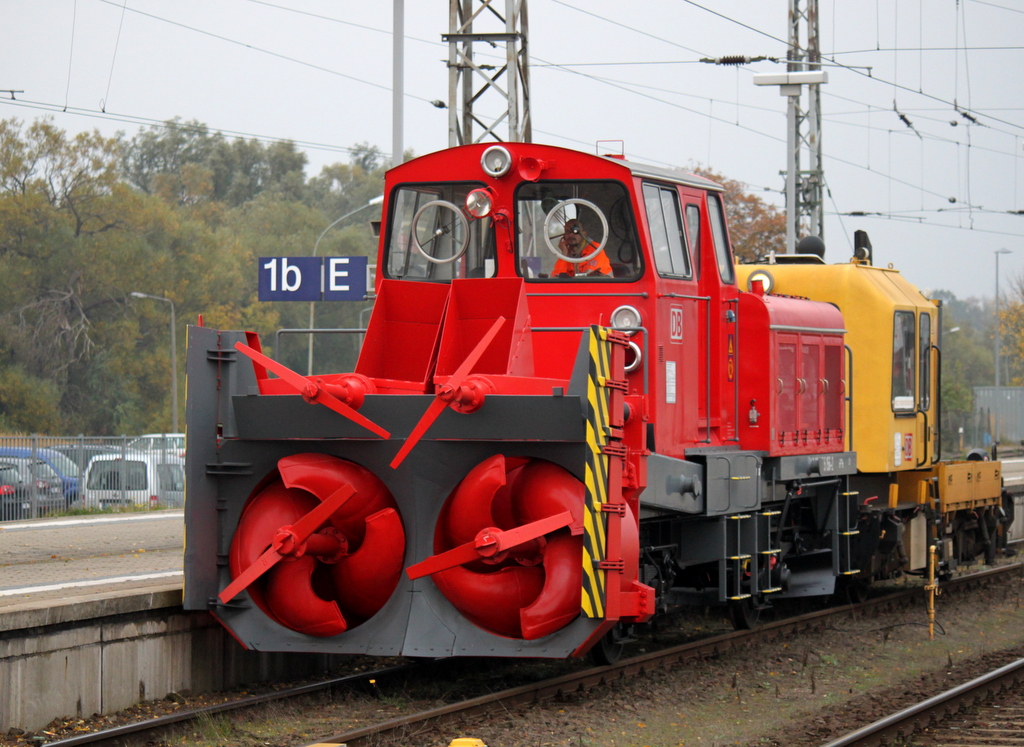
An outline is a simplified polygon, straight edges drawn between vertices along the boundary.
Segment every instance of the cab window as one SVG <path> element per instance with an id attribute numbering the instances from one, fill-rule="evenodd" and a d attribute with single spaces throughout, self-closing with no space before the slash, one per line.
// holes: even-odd
<path id="1" fill-rule="evenodd" d="M 686 214 L 687 232 L 689 240 L 689 246 L 693 248 L 697 270 L 697 276 L 700 277 L 701 269 L 700 230 L 700 209 L 698 205 L 690 203 L 686 207 Z"/>
<path id="2" fill-rule="evenodd" d="M 516 192 L 517 271 L 528 280 L 566 282 L 612 282 L 616 280 L 633 280 L 639 277 L 643 267 L 630 197 L 624 185 L 616 181 L 549 181 L 521 184 Z"/>
<path id="3" fill-rule="evenodd" d="M 660 275 L 690 278 L 691 274 L 689 258 L 683 230 L 676 190 L 652 184 L 644 184 L 643 191 L 655 265 Z"/>
<path id="4" fill-rule="evenodd" d="M 390 278 L 447 282 L 455 278 L 492 277 L 496 273 L 494 229 L 490 218 L 469 219 L 464 209 L 466 197 L 469 192 L 484 185 L 476 183 L 403 185 L 392 196 L 387 237 L 386 276 Z"/>
<path id="5" fill-rule="evenodd" d="M 912 412 L 915 408 L 914 390 L 917 347 L 915 343 L 915 316 L 913 311 L 896 311 L 894 317 L 892 372 L 892 409 L 896 412 Z"/>
<path id="6" fill-rule="evenodd" d="M 725 216 L 718 194 L 709 194 L 707 200 L 708 208 L 716 259 L 720 276 L 724 283 L 730 284 L 734 283 L 734 271 L 730 248 L 728 242 L 725 224 Z"/>
<path id="7" fill-rule="evenodd" d="M 930 379 L 931 341 L 931 316 L 927 313 L 920 313 L 919 358 L 920 381 L 919 390 L 919 404 L 921 411 L 930 409 L 931 383 Z"/>

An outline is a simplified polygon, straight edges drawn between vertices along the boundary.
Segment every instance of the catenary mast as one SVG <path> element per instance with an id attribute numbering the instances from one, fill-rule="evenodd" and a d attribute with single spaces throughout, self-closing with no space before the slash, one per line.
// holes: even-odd
<path id="1" fill-rule="evenodd" d="M 500 0 L 449 0 L 449 32 L 441 37 L 449 46 L 448 68 L 449 72 L 449 146 L 453 147 L 489 139 L 513 142 L 532 142 L 527 42 L 527 0 L 504 0 L 504 12 L 499 12 Z M 480 41 L 488 51 L 505 47 L 504 63 L 492 63 L 493 57 L 474 56 L 474 45 Z"/>

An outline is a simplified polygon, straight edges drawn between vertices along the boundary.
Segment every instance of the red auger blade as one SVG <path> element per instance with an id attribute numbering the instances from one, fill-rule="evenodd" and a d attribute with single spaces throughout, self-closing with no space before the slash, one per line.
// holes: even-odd
<path id="1" fill-rule="evenodd" d="M 243 343 L 236 343 L 235 348 L 254 361 L 262 365 L 277 375 L 310 401 L 324 406 L 369 430 L 384 439 L 390 438 L 390 432 L 366 418 L 351 407 L 326 391 L 322 386 L 295 372 Z"/>
<path id="2" fill-rule="evenodd" d="M 268 575 L 266 587 L 267 601 L 282 624 L 301 633 L 319 637 L 328 637 L 341 634 L 348 629 L 348 623 L 335 601 L 326 600 L 318 596 L 313 587 L 313 575 L 319 563 L 315 557 L 305 556 L 290 562 L 280 563 Z"/>
<path id="3" fill-rule="evenodd" d="M 504 528 L 514 524 L 501 522 L 491 509 L 497 492 L 507 484 L 507 465 L 504 455 L 499 454 L 488 458 L 474 467 L 459 484 L 453 493 L 439 524 L 446 546 L 454 547 L 473 541 L 481 530 L 493 526 Z"/>
<path id="4" fill-rule="evenodd" d="M 541 459 L 526 459 L 496 455 L 477 464 L 459 484 L 441 511 L 435 533 L 435 555 L 407 568 L 407 575 L 414 579 L 429 575 L 439 590 L 466 619 L 494 634 L 527 640 L 543 639 L 569 624 L 580 615 L 583 563 L 584 484 L 564 468 Z"/>
<path id="5" fill-rule="evenodd" d="M 512 638 L 522 638 L 520 611 L 541 593 L 544 581 L 544 571 L 539 567 L 507 567 L 493 573 L 476 573 L 460 566 L 436 574 L 431 578 L 444 596 L 471 622 L 495 634 Z"/>
<path id="6" fill-rule="evenodd" d="M 457 390 L 471 373 L 473 368 L 486 351 L 506 321 L 505 317 L 498 317 L 492 326 L 459 367 L 443 386 L 448 391 Z M 444 409 L 448 407 L 449 401 L 442 398 L 439 391 L 435 398 L 410 434 L 390 465 L 394 469 L 400 465 Z"/>
<path id="7" fill-rule="evenodd" d="M 281 530 L 290 530 L 290 534 L 295 537 L 295 544 L 301 544 L 315 531 L 325 524 L 330 517 L 355 491 L 351 485 L 343 485 L 328 498 L 290 527 L 282 527 Z M 231 582 L 217 597 L 223 603 L 227 603 L 281 560 L 287 553 L 283 552 L 279 543 L 275 541 L 258 559 Z"/>
<path id="8" fill-rule="evenodd" d="M 549 533 L 571 525 L 573 518 L 570 512 L 563 513 L 508 530 L 493 528 L 482 530 L 473 541 L 431 557 L 408 568 L 406 573 L 412 580 L 473 561 L 483 557 L 489 557 L 539 538 Z"/>
<path id="9" fill-rule="evenodd" d="M 582 536 L 574 536 L 567 532 L 560 532 L 548 538 L 543 558 L 544 586 L 540 593 L 529 606 L 523 608 L 519 614 L 524 639 L 535 640 L 559 630 L 578 616 L 580 610 L 582 577 Z"/>
<path id="10" fill-rule="evenodd" d="M 401 519 L 395 509 L 387 508 L 365 518 L 365 536 L 359 549 L 341 560 L 332 569 L 336 598 L 353 624 L 358 624 L 376 614 L 390 598 L 399 581 L 404 561 L 406 539 Z"/>

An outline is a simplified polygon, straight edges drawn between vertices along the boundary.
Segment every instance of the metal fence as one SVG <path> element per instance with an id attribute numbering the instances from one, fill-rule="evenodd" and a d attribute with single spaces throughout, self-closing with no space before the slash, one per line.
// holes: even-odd
<path id="1" fill-rule="evenodd" d="M 184 501 L 184 434 L 147 434 L 142 436 L 92 437 L 0 436 L 0 520 L 6 521 L 36 518 L 73 509 L 127 509 L 181 507 Z"/>
<path id="2" fill-rule="evenodd" d="M 987 387 L 974 387 L 974 425 L 977 433 L 975 441 L 987 446 L 996 441 L 1003 443 L 1024 443 L 1024 387 Z"/>

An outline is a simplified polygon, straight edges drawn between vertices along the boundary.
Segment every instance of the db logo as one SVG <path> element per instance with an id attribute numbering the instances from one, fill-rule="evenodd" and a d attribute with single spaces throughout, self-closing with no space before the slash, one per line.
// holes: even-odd
<path id="1" fill-rule="evenodd" d="M 682 308 L 674 306 L 670 308 L 670 341 L 675 342 L 682 342 L 684 333 L 684 320 Z"/>

